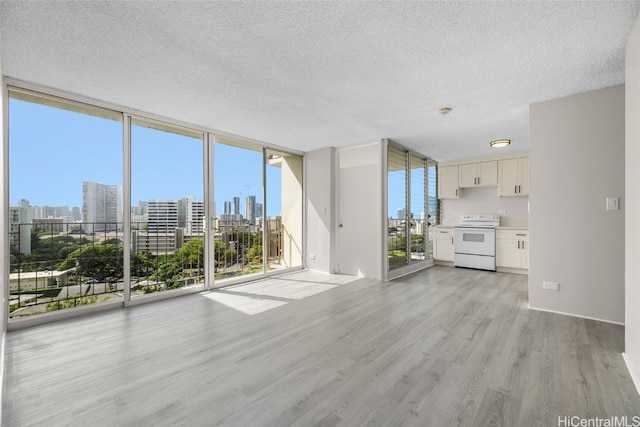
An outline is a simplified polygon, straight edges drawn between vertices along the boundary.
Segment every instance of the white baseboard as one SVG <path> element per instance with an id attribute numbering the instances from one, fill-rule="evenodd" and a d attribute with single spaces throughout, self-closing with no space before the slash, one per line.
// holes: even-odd
<path id="1" fill-rule="evenodd" d="M 617 325 L 624 326 L 625 324 L 620 322 L 610 321 L 612 320 L 598 318 L 571 313 L 563 312 L 552 310 L 545 309 L 534 307 L 528 304 L 528 308 L 534 310 L 552 313 L 581 318 L 603 322 Z"/>
<path id="2" fill-rule="evenodd" d="M 630 375 L 639 394 L 640 394 L 640 377 L 631 363 L 627 355 L 623 351 L 622 355 Z"/>

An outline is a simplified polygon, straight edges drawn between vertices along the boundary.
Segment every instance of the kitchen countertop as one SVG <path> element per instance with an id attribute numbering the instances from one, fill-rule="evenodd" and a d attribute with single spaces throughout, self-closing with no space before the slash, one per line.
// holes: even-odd
<path id="1" fill-rule="evenodd" d="M 498 230 L 528 230 L 528 226 L 499 226 L 495 228 Z M 455 225 L 437 225 L 432 228 L 442 228 L 446 229 L 455 228 Z"/>

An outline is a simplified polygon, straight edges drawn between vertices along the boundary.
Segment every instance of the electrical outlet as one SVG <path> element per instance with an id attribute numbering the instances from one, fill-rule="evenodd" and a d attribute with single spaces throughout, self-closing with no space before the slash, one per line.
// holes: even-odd
<path id="1" fill-rule="evenodd" d="M 543 289 L 557 291 L 559 290 L 559 284 L 560 283 L 556 282 L 543 281 Z"/>
<path id="2" fill-rule="evenodd" d="M 619 198 L 617 197 L 607 197 L 606 200 L 606 210 L 619 210 Z"/>
<path id="3" fill-rule="evenodd" d="M 315 260 L 316 258 L 315 254 L 310 254 L 309 257 L 310 260 Z"/>

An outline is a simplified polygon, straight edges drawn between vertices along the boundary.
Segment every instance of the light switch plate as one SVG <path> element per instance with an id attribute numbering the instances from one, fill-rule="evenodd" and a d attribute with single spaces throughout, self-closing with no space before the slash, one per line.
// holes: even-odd
<path id="1" fill-rule="evenodd" d="M 619 208 L 619 198 L 617 197 L 609 197 L 607 198 L 606 199 L 606 210 L 618 210 Z"/>

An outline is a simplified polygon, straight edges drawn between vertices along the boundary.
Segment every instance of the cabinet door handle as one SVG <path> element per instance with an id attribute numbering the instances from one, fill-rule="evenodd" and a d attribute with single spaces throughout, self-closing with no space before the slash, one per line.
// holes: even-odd
<path id="1" fill-rule="evenodd" d="M 454 243 L 454 238 L 452 236 L 451 240 L 453 246 Z"/>
<path id="2" fill-rule="evenodd" d="M 518 243 L 518 249 L 520 249 L 520 241 L 516 242 Z"/>
<path id="3" fill-rule="evenodd" d="M 514 194 L 517 194 L 517 185 L 515 185 L 514 188 Z"/>
<path id="4" fill-rule="evenodd" d="M 525 249 L 525 243 L 523 240 L 522 243 L 521 249 Z"/>
<path id="5" fill-rule="evenodd" d="M 456 189 L 455 192 L 456 198 L 458 195 L 458 189 Z"/>
<path id="6" fill-rule="evenodd" d="M 515 235 L 519 236 L 523 236 L 523 237 L 527 235 L 522 233 L 518 233 Z"/>

